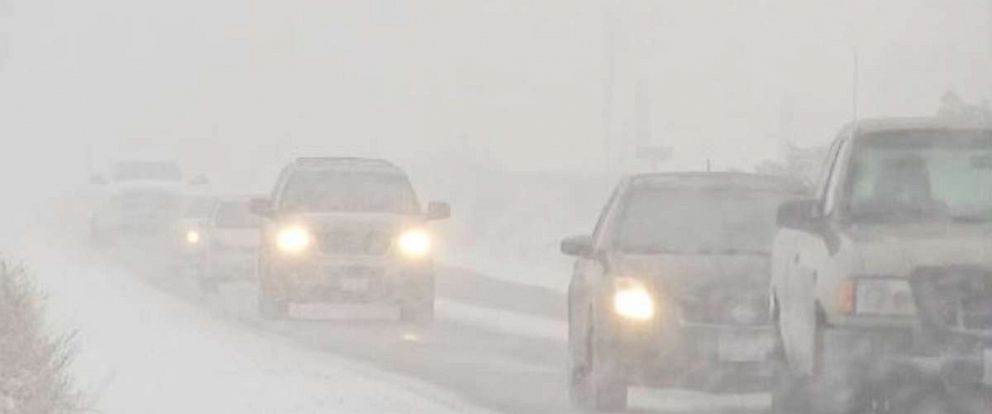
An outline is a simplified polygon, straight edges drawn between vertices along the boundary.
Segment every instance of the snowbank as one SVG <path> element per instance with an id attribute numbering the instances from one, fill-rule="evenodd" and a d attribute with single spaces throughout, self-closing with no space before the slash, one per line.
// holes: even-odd
<path id="1" fill-rule="evenodd" d="M 303 348 L 277 336 L 253 330 L 243 325 L 219 319 L 190 304 L 155 289 L 119 270 L 67 263 L 49 263 L 40 269 L 54 310 L 63 325 L 75 327 L 81 353 L 75 372 L 99 398 L 96 409 L 105 413 L 207 413 L 226 412 L 249 413 L 414 413 L 477 412 L 481 410 L 436 387 L 327 354 Z"/>

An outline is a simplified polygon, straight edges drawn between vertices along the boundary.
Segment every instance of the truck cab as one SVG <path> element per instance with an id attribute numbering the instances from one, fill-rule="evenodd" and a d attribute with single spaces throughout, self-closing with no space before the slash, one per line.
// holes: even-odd
<path id="1" fill-rule="evenodd" d="M 862 120 L 841 130 L 825 160 L 815 197 L 783 204 L 778 211 L 778 228 L 772 255 L 771 310 L 780 336 L 782 368 L 773 398 L 774 412 L 864 413 L 882 406 L 893 412 L 909 412 L 923 406 L 938 407 L 938 411 L 988 412 L 992 339 L 992 130 L 988 125 L 927 118 Z"/>

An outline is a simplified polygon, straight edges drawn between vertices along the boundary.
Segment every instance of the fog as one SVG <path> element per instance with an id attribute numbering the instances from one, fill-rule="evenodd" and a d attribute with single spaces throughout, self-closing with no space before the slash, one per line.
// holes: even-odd
<path id="1" fill-rule="evenodd" d="M 381 155 L 416 160 L 441 158 L 450 153 L 470 154 L 497 168 L 516 170 L 621 170 L 631 168 L 633 148 L 642 143 L 676 147 L 670 169 L 698 168 L 709 157 L 719 166 L 745 168 L 776 155 L 783 136 L 807 145 L 828 142 L 838 125 L 850 120 L 854 50 L 860 55 L 861 115 L 932 114 L 942 94 L 951 90 L 972 101 L 983 100 L 989 93 L 990 44 L 988 4 L 983 1 L 762 1 L 745 5 L 730 1 L 677 2 L 621 1 L 474 2 L 470 1 L 379 2 L 105 1 L 8 0 L 3 25 L 8 37 L 3 77 L 4 137 L 22 143 L 17 161 L 56 160 L 46 150 L 57 146 L 60 166 L 79 165 L 84 144 L 102 150 L 121 145 L 153 143 L 181 154 L 194 169 L 213 172 L 219 180 L 235 180 L 252 165 L 309 152 Z M 638 121 L 638 99 L 649 114 Z"/>
<path id="2" fill-rule="evenodd" d="M 142 154 L 179 160 L 187 177 L 208 176 L 212 193 L 268 194 L 281 168 L 303 156 L 357 156 L 389 159 L 407 171 L 422 203 L 434 199 L 451 202 L 453 219 L 437 225 L 439 256 L 448 264 L 510 282 L 564 292 L 573 262 L 557 253 L 560 237 L 590 231 L 616 180 L 625 174 L 647 171 L 752 171 L 763 162 L 785 163 L 789 147 L 825 148 L 844 124 L 863 117 L 936 115 L 945 94 L 952 92 L 968 103 L 983 105 L 992 95 L 992 2 L 986 0 L 757 0 L 746 2 L 734 0 L 417 0 L 330 1 L 308 0 L 0 0 L 0 183 L 6 196 L 0 221 L 0 247 L 15 253 L 54 238 L 85 240 L 92 197 L 91 175 L 105 174 L 110 161 Z M 494 394 L 468 396 L 493 409 L 517 410 Z M 644 152 L 672 152 L 655 164 L 645 160 Z M 246 304 L 238 302 L 222 311 L 239 316 Z M 420 377 L 416 367 L 403 366 L 401 373 Z M 323 347 L 360 348 L 354 342 Z"/>

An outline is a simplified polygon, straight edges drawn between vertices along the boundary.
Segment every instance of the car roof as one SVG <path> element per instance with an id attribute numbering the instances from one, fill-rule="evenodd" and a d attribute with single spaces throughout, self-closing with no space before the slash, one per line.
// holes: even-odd
<path id="1" fill-rule="evenodd" d="M 349 157 L 300 157 L 295 160 L 293 164 L 294 168 L 301 169 L 330 170 L 335 170 L 361 172 L 388 174 L 404 174 L 403 170 L 394 164 L 386 160 L 371 158 Z"/>
<path id="2" fill-rule="evenodd" d="M 777 191 L 800 194 L 808 191 L 807 187 L 798 181 L 787 177 L 773 175 L 737 172 L 668 172 L 664 173 L 650 173 L 633 175 L 628 178 L 631 185 L 637 187 L 705 188 L 734 189 L 739 189 L 761 191 Z"/>
<path id="3" fill-rule="evenodd" d="M 855 137 L 879 132 L 915 130 L 987 130 L 992 131 L 992 123 L 978 119 L 968 119 L 944 117 L 892 117 L 888 118 L 873 118 L 860 120 L 847 124 L 843 130 L 845 135 L 855 132 Z"/>

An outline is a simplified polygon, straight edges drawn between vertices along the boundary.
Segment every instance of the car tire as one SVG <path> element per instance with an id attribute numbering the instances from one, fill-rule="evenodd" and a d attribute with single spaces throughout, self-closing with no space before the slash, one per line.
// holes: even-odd
<path id="1" fill-rule="evenodd" d="M 110 232 L 98 227 L 95 225 L 91 225 L 89 233 L 91 245 L 100 248 L 109 247 L 112 243 L 112 237 L 110 236 Z"/>
<path id="2" fill-rule="evenodd" d="M 277 320 L 287 318 L 289 307 L 289 302 L 275 293 L 272 288 L 268 286 L 264 283 L 265 277 L 263 277 L 260 286 L 258 297 L 258 307 L 260 316 L 264 319 L 271 320 Z"/>
<path id="3" fill-rule="evenodd" d="M 769 392 L 771 397 L 770 414 L 802 414 L 811 413 L 810 394 L 808 379 L 800 375 L 796 375 L 790 367 L 787 360 L 779 338 L 772 360 L 773 378 Z"/>
<path id="4" fill-rule="evenodd" d="M 431 274 L 417 284 L 409 285 L 404 288 L 404 292 L 401 296 L 400 309 L 400 320 L 406 322 L 418 322 L 425 323 L 433 321 L 435 312 L 435 289 L 434 276 Z"/>
<path id="5" fill-rule="evenodd" d="M 822 312 L 815 312 L 809 345 L 811 349 L 806 350 L 808 359 L 811 357 L 812 373 L 798 372 L 789 362 L 783 347 L 780 347 L 781 362 L 777 366 L 775 382 L 772 392 L 772 413 L 846 414 L 862 414 L 879 412 L 873 405 L 873 397 L 863 381 L 868 377 L 867 373 L 853 373 L 849 370 L 858 369 L 851 362 L 844 359 L 849 351 L 844 349 L 830 349 L 824 338 L 824 318 Z"/>
<path id="6" fill-rule="evenodd" d="M 218 282 L 212 279 L 202 276 L 198 279 L 197 283 L 200 293 L 204 295 L 215 295 L 219 293 L 219 286 Z"/>
<path id="7" fill-rule="evenodd" d="M 626 410 L 628 401 L 628 385 L 616 373 L 609 350 L 605 349 L 596 338 L 594 331 L 590 329 L 587 338 L 587 350 L 586 361 L 582 364 L 573 362 L 571 371 L 570 386 L 570 399 L 573 405 L 581 409 L 599 412 L 612 412 Z"/>
<path id="8" fill-rule="evenodd" d="M 434 318 L 434 299 L 405 303 L 400 306 L 400 319 L 405 322 L 431 322 Z"/>

